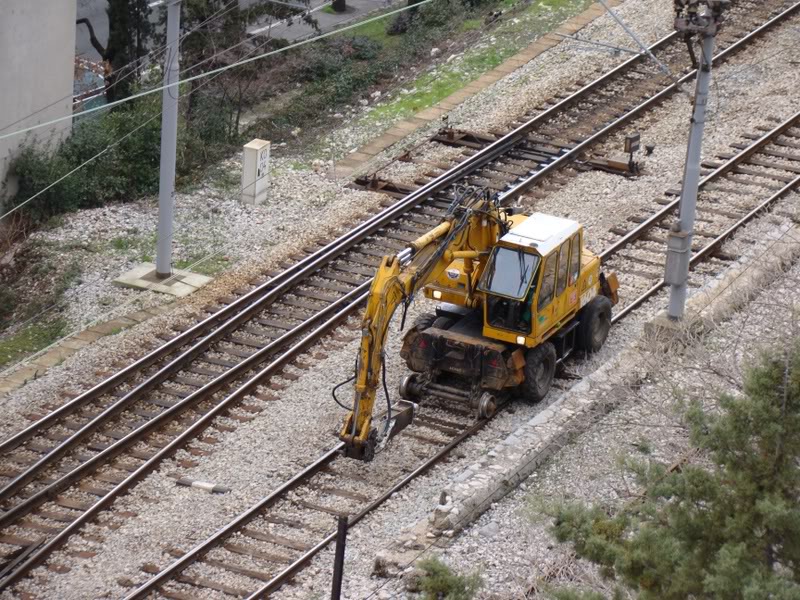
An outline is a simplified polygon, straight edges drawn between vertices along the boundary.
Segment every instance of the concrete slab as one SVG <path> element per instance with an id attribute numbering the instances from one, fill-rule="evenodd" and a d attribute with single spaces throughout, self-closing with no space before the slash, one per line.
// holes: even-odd
<path id="1" fill-rule="evenodd" d="M 187 296 L 209 283 L 213 278 L 181 270 L 174 270 L 172 275 L 169 279 L 163 280 L 156 277 L 155 265 L 151 263 L 144 263 L 115 279 L 114 283 L 121 286 L 139 289 L 145 289 L 178 297 Z"/>
<path id="2" fill-rule="evenodd" d="M 75 353 L 77 350 L 63 346 L 61 347 L 57 347 L 32 361 L 32 365 L 37 365 L 43 367 L 52 367 L 58 365 L 71 355 Z"/>

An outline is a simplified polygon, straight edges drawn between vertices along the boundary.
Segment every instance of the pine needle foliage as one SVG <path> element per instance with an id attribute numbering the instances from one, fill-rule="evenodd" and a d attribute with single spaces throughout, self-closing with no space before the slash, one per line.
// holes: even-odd
<path id="1" fill-rule="evenodd" d="M 420 580 L 420 588 L 426 600 L 471 600 L 476 594 L 481 585 L 480 575 L 476 573 L 468 576 L 457 574 L 446 564 L 436 557 L 432 557 L 419 562 L 418 567 L 425 573 Z"/>
<path id="2" fill-rule="evenodd" d="M 800 502 L 800 345 L 763 357 L 746 375 L 742 396 L 722 395 L 717 412 L 709 415 L 697 401 L 691 404 L 686 416 L 690 428 L 691 442 L 714 464 L 709 468 L 692 465 L 675 472 L 654 462 L 629 465 L 644 489 L 643 497 L 617 512 L 572 503 L 555 507 L 553 531 L 560 542 L 571 541 L 577 554 L 599 565 L 604 576 L 613 578 L 637 592 L 641 599 L 723 598 L 733 600 L 786 600 L 800 598 Z"/>

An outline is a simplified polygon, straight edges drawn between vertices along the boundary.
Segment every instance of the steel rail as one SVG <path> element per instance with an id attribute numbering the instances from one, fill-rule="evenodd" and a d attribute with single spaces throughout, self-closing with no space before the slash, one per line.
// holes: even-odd
<path id="1" fill-rule="evenodd" d="M 128 476 L 54 537 L 42 546 L 4 580 L 0 581 L 0 591 L 6 589 L 24 576 L 32 569 L 39 565 L 56 549 L 81 527 L 94 518 L 102 510 L 108 506 L 120 495 L 126 492 L 151 471 L 162 461 L 188 441 L 209 426 L 214 419 L 255 389 L 263 379 L 272 375 L 310 347 L 338 324 L 365 301 L 371 281 L 367 281 L 351 292 L 354 297 L 343 310 L 338 306 L 331 305 L 313 317 L 313 319 L 328 319 L 287 351 L 241 385 L 237 389 L 191 425 Z M 124 450 L 121 442 L 129 438 L 133 433 L 113 444 L 116 455 Z M 74 471 L 59 480 L 61 481 L 74 475 Z M 85 472 L 86 468 L 82 465 L 75 470 L 81 469 Z M 287 332 L 285 338 L 292 332 Z"/>
<path id="2" fill-rule="evenodd" d="M 588 95 L 597 87 L 637 62 L 642 57 L 634 57 L 619 65 L 450 170 L 436 178 L 402 200 L 374 216 L 269 281 L 259 286 L 221 311 L 199 323 L 166 344 L 1 443 L 0 451 L 8 451 L 81 406 L 126 380 L 136 372 L 150 366 L 181 345 L 198 337 L 225 316 L 242 309 L 212 333 L 198 342 L 107 408 L 0 490 L 0 500 L 5 499 L 28 483 L 46 466 L 66 454 L 76 444 L 137 399 L 139 395 L 152 389 L 238 325 L 289 288 L 317 271 L 334 259 L 420 203 L 489 163 L 523 138 L 529 130 Z M 104 459 L 113 455 L 108 450 L 120 451 L 123 441 L 149 432 L 178 411 L 167 410 L 160 414 L 165 417 L 150 421 L 52 484 L 0 516 L 0 526 L 15 516 L 29 512 L 52 495 L 48 491 L 67 486 L 83 473 L 91 472 Z M 658 49 L 677 38 L 673 33 L 656 42 L 650 49 Z M 186 400 L 197 398 L 196 392 L 175 406 L 187 407 Z M 207 385 L 218 383 L 218 378 Z"/>
<path id="3" fill-rule="evenodd" d="M 69 472 L 0 515 L 0 528 L 26 514 L 105 462 L 112 458 L 176 416 L 210 396 L 256 367 L 274 353 L 287 345 L 332 314 L 339 315 L 361 302 L 366 296 L 371 280 L 364 283 L 324 309 L 262 348 L 236 366 L 223 373 L 155 417 L 136 428 Z"/>
<path id="4" fill-rule="evenodd" d="M 745 149 L 728 160 L 701 179 L 698 188 L 703 189 L 707 184 L 728 173 L 739 165 L 747 162 L 755 154 L 784 132 L 800 123 L 800 111 L 756 140 Z M 680 204 L 680 198 L 678 198 L 647 219 L 600 254 L 601 263 L 603 263 L 629 244 L 637 239 L 644 233 L 659 223 L 677 208 Z"/>
<path id="5" fill-rule="evenodd" d="M 753 219 L 766 211 L 776 202 L 788 194 L 800 188 L 800 176 L 798 176 L 738 221 L 692 256 L 690 260 L 690 269 L 706 259 L 718 249 L 720 245 L 726 241 L 738 230 Z M 620 321 L 645 302 L 651 298 L 666 285 L 663 278 L 634 300 L 612 318 L 612 324 Z"/>
<path id="6" fill-rule="evenodd" d="M 15 434 L 0 442 L 0 452 L 8 452 L 82 406 L 90 402 L 209 330 L 223 317 L 229 318 L 213 331 L 113 403 L 0 489 L 0 501 L 7 499 L 35 477 L 45 467 L 69 452 L 71 448 L 144 394 L 150 391 L 249 319 L 292 286 L 299 283 L 348 250 L 423 201 L 490 163 L 524 138 L 529 130 L 582 99 L 596 88 L 644 58 L 637 55 L 617 66 L 458 165 L 420 188 L 399 202 L 382 211 L 280 274 L 179 335 L 154 351 Z M 675 32 L 654 43 L 649 50 L 658 50 L 678 37 Z"/>
<path id="7" fill-rule="evenodd" d="M 505 201 L 512 199 L 529 188 L 530 186 L 555 170 L 574 160 L 580 153 L 623 124 L 629 121 L 676 91 L 679 86 L 689 81 L 695 77 L 697 70 L 694 69 L 629 111 L 625 114 L 550 162 L 528 178 L 516 184 L 512 188 L 501 193 L 500 200 Z M 711 63 L 715 65 L 774 26 L 800 10 L 800 1 L 793 5 L 749 33 L 714 56 Z"/>
<path id="8" fill-rule="evenodd" d="M 124 600 L 140 600 L 155 592 L 171 579 L 255 518 L 263 510 L 270 507 L 283 494 L 311 477 L 325 464 L 331 462 L 344 445 L 340 443 L 311 465 L 293 477 L 252 507 L 203 542 L 199 544 L 144 584 L 126 596 Z M 354 525 L 401 488 L 436 464 L 466 438 L 480 430 L 487 421 L 481 420 L 452 440 L 434 456 L 376 499 L 350 519 L 350 525 Z M 763 212 L 776 201 L 800 186 L 800 175 L 729 228 L 695 255 L 690 262 L 692 266 L 703 260 L 736 231 Z M 333 532 L 249 596 L 247 600 L 261 598 L 280 587 L 306 565 L 322 550 L 335 539 L 337 532 Z M 647 298 L 643 298 L 616 315 L 612 322 L 619 321 Z M 663 281 L 652 289 L 658 291 L 663 285 Z"/>
<path id="9" fill-rule="evenodd" d="M 596 87 L 624 69 L 641 60 L 643 56 L 636 56 L 613 69 L 469 158 L 459 165 L 428 183 L 404 199 L 366 221 L 328 245 L 300 261 L 276 277 L 256 288 L 230 305 L 184 332 L 166 344 L 121 371 L 0 444 L 0 450 L 12 448 L 33 435 L 40 428 L 67 414 L 70 409 L 82 405 L 124 381 L 138 370 L 148 367 L 169 354 L 182 344 L 194 339 L 210 329 L 223 317 L 240 308 L 252 307 L 251 302 L 261 306 L 292 285 L 320 269 L 338 255 L 346 251 L 393 220 L 399 215 L 462 178 L 467 174 L 484 166 L 522 139 L 530 128 L 577 101 Z M 799 2 L 749 34 L 715 57 L 715 62 L 800 8 Z M 676 38 L 674 33 L 658 41 L 650 49 L 657 49 Z M 537 179 L 555 168 L 555 164 L 550 164 L 533 177 Z M 524 182 L 505 194 L 506 197 L 529 182 Z M 266 288 L 273 288 L 266 297 L 257 298 Z M 611 129 L 607 128 L 590 139 L 594 140 Z M 24 569 L 20 569 L 11 577 L 16 580 Z M 565 155 L 553 162 L 565 163 Z M 0 585 L 2 590 L 12 579 L 8 579 Z M 641 105 L 633 110 L 637 113 L 645 108 Z M 566 153 L 575 156 L 577 147 Z M 664 95 L 664 90 L 648 103 Z M 691 74 L 684 77 L 678 84 L 690 78 Z M 28 565 L 38 554 L 22 565 Z M 622 119 L 631 118 L 634 114 L 630 113 Z M 204 422 L 208 414 L 196 423 Z M 181 443 L 187 438 L 181 435 Z M 84 515 L 78 519 L 84 523 Z M 585 142 L 579 148 L 589 145 Z"/>
<path id="10" fill-rule="evenodd" d="M 432 180 L 405 198 L 380 212 L 281 273 L 179 335 L 142 358 L 38 420 L 19 432 L 0 442 L 0 452 L 9 451 L 74 410 L 112 389 L 140 371 L 154 364 L 175 350 L 212 328 L 217 321 L 249 306 L 261 306 L 274 299 L 287 288 L 320 269 L 333 259 L 374 233 L 429 197 L 443 190 L 494 160 L 506 150 L 520 141 L 529 130 L 580 100 L 602 84 L 642 59 L 639 55 L 626 61 L 586 85 L 558 103 L 441 175 Z M 210 346 L 215 340 L 207 342 L 205 338 L 191 349 L 171 362 L 126 395 L 120 402 L 129 400 L 128 396 L 148 391 L 166 378 L 191 353 L 199 353 L 201 345 Z M 653 44 L 649 49 L 656 50 L 678 38 L 676 33 L 672 33 Z M 0 500 L 4 491 L 0 490 Z"/>
<path id="11" fill-rule="evenodd" d="M 343 447 L 344 443 L 339 443 L 309 466 L 222 528 L 125 597 L 124 600 L 140 600 L 155 592 L 175 576 L 195 562 L 259 515 L 261 511 L 268 508 L 287 492 L 310 479 L 321 467 L 335 459 Z M 357 523 L 383 503 L 395 493 L 437 464 L 462 442 L 482 429 L 489 420 L 479 420 L 462 432 L 430 458 L 349 519 L 350 526 Z M 278 588 L 299 571 L 336 537 L 335 531 L 319 542 L 247 598 L 258 598 Z"/>

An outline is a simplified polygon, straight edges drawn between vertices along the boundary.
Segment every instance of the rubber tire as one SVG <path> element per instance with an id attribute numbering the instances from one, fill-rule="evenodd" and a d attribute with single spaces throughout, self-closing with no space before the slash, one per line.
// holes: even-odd
<path id="1" fill-rule="evenodd" d="M 435 314 L 424 314 L 417 317 L 412 325 L 420 330 L 418 331 L 423 331 L 433 326 L 437 318 Z"/>
<path id="2" fill-rule="evenodd" d="M 433 322 L 431 326 L 438 329 L 447 330 L 454 325 L 455 321 L 447 316 L 441 316 L 436 318 Z"/>
<path id="3" fill-rule="evenodd" d="M 585 306 L 582 311 L 576 333 L 576 345 L 578 349 L 588 354 L 595 353 L 601 349 L 607 338 L 610 329 L 612 306 L 610 301 L 606 296 L 598 295 Z"/>
<path id="4" fill-rule="evenodd" d="M 526 363 L 524 369 L 525 380 L 520 386 L 521 395 L 524 400 L 531 403 L 538 403 L 546 396 L 550 389 L 555 375 L 557 357 L 555 348 L 551 342 L 544 342 L 538 346 L 528 350 L 525 356 Z"/>

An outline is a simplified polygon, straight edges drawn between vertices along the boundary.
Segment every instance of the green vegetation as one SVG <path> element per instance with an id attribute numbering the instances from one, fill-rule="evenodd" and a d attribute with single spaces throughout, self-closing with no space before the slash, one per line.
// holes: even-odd
<path id="1" fill-rule="evenodd" d="M 186 259 L 177 260 L 175 263 L 175 269 L 187 269 L 191 267 L 192 272 L 209 276 L 213 276 L 224 270 L 229 264 L 228 260 L 221 256 L 216 255 L 198 264 L 194 264 L 209 253 L 205 252 L 201 254 L 196 254 Z"/>
<path id="2" fill-rule="evenodd" d="M 476 30 L 481 28 L 483 22 L 479 19 L 475 18 L 476 19 L 465 19 L 461 24 L 459 28 L 460 31 L 465 32 Z"/>
<path id="3" fill-rule="evenodd" d="M 78 176 L 69 176 L 62 182 L 43 192 L 23 209 L 27 217 L 35 222 L 47 221 L 59 214 L 82 208 L 97 207 L 114 200 L 129 200 L 157 190 L 158 180 L 160 126 L 159 111 L 156 101 L 136 104 L 129 110 L 116 110 L 98 117 L 78 121 L 71 136 L 52 154 L 31 146 L 25 147 L 11 165 L 19 180 L 19 190 L 11 206 L 33 196 L 87 161 L 91 161 Z M 139 126 L 135 134 L 124 137 Z M 113 145 L 111 150 L 103 152 L 108 145 Z"/>
<path id="4" fill-rule="evenodd" d="M 787 600 L 800 597 L 800 506 L 796 500 L 800 485 L 800 344 L 765 356 L 747 373 L 741 396 L 722 395 L 717 413 L 706 412 L 699 401 L 692 402 L 686 416 L 693 445 L 705 453 L 712 466 L 687 465 L 675 472 L 654 461 L 628 464 L 644 490 L 643 499 L 614 512 L 603 506 L 589 507 L 575 503 L 555 506 L 553 530 L 559 541 L 569 541 L 578 555 L 599 565 L 604 576 L 614 579 L 643 599 L 724 598 L 730 600 Z"/>
<path id="5" fill-rule="evenodd" d="M 456 574 L 444 563 L 437 557 L 432 557 L 420 561 L 417 565 L 424 573 L 419 582 L 420 589 L 425 595 L 426 600 L 470 600 L 475 597 L 481 585 L 481 579 L 478 573 L 467 576 Z"/>
<path id="6" fill-rule="evenodd" d="M 26 323 L 15 330 L 10 330 L 0 341 L 0 368 L 8 366 L 48 346 L 63 336 L 67 332 L 68 324 L 58 312 L 66 291 L 80 279 L 81 272 L 78 262 L 72 261 L 65 264 L 57 263 L 52 259 L 41 259 L 39 246 L 33 245 L 31 254 L 24 259 L 31 263 L 30 271 L 35 287 L 21 290 L 10 286 L 0 286 L 0 331 L 8 328 L 12 321 Z"/>
<path id="7" fill-rule="evenodd" d="M 63 336 L 66 331 L 66 323 L 61 319 L 57 319 L 49 323 L 34 323 L 26 326 L 16 333 L 8 338 L 0 341 L 0 369 L 5 367 L 48 346 Z"/>
<path id="8" fill-rule="evenodd" d="M 481 26 L 486 11 L 500 8 L 507 11 L 514 3 L 509 0 L 438 0 L 386 20 L 377 20 L 281 55 L 249 64 L 197 83 L 189 83 L 182 91 L 178 148 L 178 184 L 186 187 L 212 164 L 252 137 L 279 140 L 298 129 L 309 131 L 325 122 L 329 113 L 335 112 L 377 84 L 381 84 L 404 69 L 428 59 L 431 48 L 460 35 L 470 35 Z M 19 177 L 20 189 L 10 206 L 41 194 L 23 209 L 27 221 L 35 226 L 72 210 L 100 206 L 113 201 L 129 201 L 156 192 L 158 181 L 160 125 L 160 97 L 154 94 L 104 114 L 77 118 L 70 138 L 52 153 L 27 147 L 11 166 Z M 371 112 L 369 119 L 393 118 L 412 114 L 435 103 L 498 64 L 531 39 L 530 33 L 508 37 L 505 32 L 545 29 L 589 0 L 558 0 L 549 4 L 535 2 L 523 9 L 515 7 L 515 19 L 501 22 L 497 42 L 472 47 L 458 66 L 442 65 L 435 74 L 429 72 L 406 86 L 417 90 Z M 278 18 L 293 16 L 315 25 L 312 17 L 298 15 L 298 10 L 261 2 L 247 11 L 223 11 L 224 18 L 213 20 L 202 36 L 189 36 L 182 45 L 185 64 L 196 64 L 187 74 L 194 75 L 252 55 L 249 47 L 240 45 L 248 22 L 262 13 Z M 183 26 L 188 30 L 219 12 L 223 0 L 194 0 L 185 5 Z M 243 131 L 240 123 L 244 108 L 258 104 L 258 120 Z M 140 41 L 152 33 L 144 30 L 124 40 L 131 55 L 137 55 Z M 207 48 L 236 48 L 219 63 L 208 59 Z M 287 44 L 282 40 L 272 40 L 258 51 L 264 53 Z M 158 83 L 158 74 L 152 74 L 153 81 L 139 80 L 136 74 L 134 89 Z M 86 163 L 79 176 L 69 176 L 49 190 L 49 185 Z M 138 8 L 125 18 L 137 23 Z"/>
<path id="9" fill-rule="evenodd" d="M 366 118 L 370 121 L 390 120 L 408 117 L 437 103 L 500 64 L 528 44 L 536 35 L 548 31 L 567 16 L 589 4 L 587 0 L 542 0 L 532 3 L 516 15 L 516 23 L 509 21 L 503 22 L 494 33 L 495 41 L 490 44 L 483 42 L 468 49 L 461 61 L 439 66 L 435 72 L 425 73 L 412 82 L 407 83 L 405 87 L 414 91 L 408 94 L 401 94 L 390 102 L 371 111 Z M 464 33 L 482 27 L 482 19 L 469 17 L 461 19 L 458 29 Z M 504 11 L 516 4 L 513 0 L 505 0 L 497 6 Z"/>

